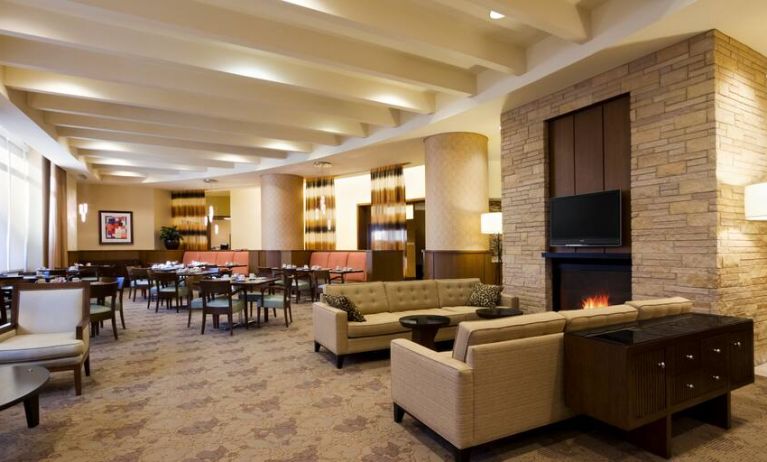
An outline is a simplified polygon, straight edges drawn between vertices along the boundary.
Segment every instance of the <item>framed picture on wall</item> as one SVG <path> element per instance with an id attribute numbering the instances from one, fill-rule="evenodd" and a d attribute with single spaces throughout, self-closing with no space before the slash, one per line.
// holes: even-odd
<path id="1" fill-rule="evenodd" d="M 133 224 L 131 211 L 99 211 L 99 230 L 100 244 L 104 245 L 113 244 L 133 244 Z"/>

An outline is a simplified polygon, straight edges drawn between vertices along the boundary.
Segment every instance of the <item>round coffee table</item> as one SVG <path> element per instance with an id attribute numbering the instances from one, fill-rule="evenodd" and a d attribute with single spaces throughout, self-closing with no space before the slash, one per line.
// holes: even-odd
<path id="1" fill-rule="evenodd" d="M 439 328 L 448 326 L 451 319 L 445 316 L 433 315 L 412 315 L 410 316 L 405 316 L 399 319 L 401 326 L 412 329 L 412 340 L 417 343 L 423 346 L 431 349 L 435 349 L 435 345 L 434 341 Z"/>
<path id="2" fill-rule="evenodd" d="M 2 366 L 0 369 L 0 410 L 8 408 L 20 402 L 24 403 L 26 418 L 28 427 L 32 428 L 38 425 L 39 421 L 39 391 L 49 378 L 49 373 L 47 369 L 39 366 Z"/>
<path id="3" fill-rule="evenodd" d="M 522 311 L 517 308 L 495 307 L 497 308 L 481 308 L 476 310 L 477 316 L 483 319 L 494 319 L 522 315 Z"/>

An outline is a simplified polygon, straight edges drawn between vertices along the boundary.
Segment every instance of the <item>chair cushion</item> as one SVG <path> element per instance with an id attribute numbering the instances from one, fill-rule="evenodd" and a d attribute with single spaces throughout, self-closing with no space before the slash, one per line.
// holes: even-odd
<path id="1" fill-rule="evenodd" d="M 207 308 L 226 308 L 229 306 L 228 299 L 223 297 L 218 297 L 207 302 Z M 191 309 L 202 309 L 203 307 L 202 298 L 194 298 L 191 303 Z M 242 301 L 233 299 L 232 303 L 234 311 L 236 311 L 235 306 L 238 303 L 242 303 Z"/>
<path id="2" fill-rule="evenodd" d="M 565 332 L 578 331 L 612 325 L 632 322 L 637 319 L 638 313 L 636 309 L 627 305 L 616 305 L 612 306 L 600 308 L 573 310 L 564 310 L 559 312 L 566 320 Z"/>
<path id="3" fill-rule="evenodd" d="M 285 303 L 284 298 L 282 294 L 265 294 L 262 301 L 259 295 L 259 299 L 262 307 L 269 308 L 283 308 Z"/>
<path id="4" fill-rule="evenodd" d="M 421 281 L 411 281 L 389 282 L 384 283 L 389 306 L 389 311 L 394 312 L 435 308 L 440 306 L 436 282 L 433 280 L 423 280 Z"/>
<path id="5" fill-rule="evenodd" d="M 72 289 L 40 290 L 19 290 L 19 301 L 20 305 L 17 329 L 19 334 L 43 334 L 69 332 L 73 334 L 83 317 L 83 300 L 84 292 L 82 288 L 77 287 Z"/>
<path id="6" fill-rule="evenodd" d="M 360 312 L 364 315 L 389 311 L 389 303 L 387 299 L 386 290 L 383 282 L 367 282 L 365 283 L 339 284 L 328 284 L 325 288 L 324 293 L 331 295 L 344 295 L 355 305 Z"/>
<path id="7" fill-rule="evenodd" d="M 81 340 L 76 339 L 74 332 L 70 333 L 55 333 L 15 335 L 0 343 L 0 363 L 8 363 L 70 357 L 82 355 L 85 350 L 85 343 Z"/>
<path id="8" fill-rule="evenodd" d="M 496 307 L 499 301 L 502 287 L 500 286 L 478 283 L 473 288 L 469 296 L 468 305 L 473 306 L 491 308 Z"/>
<path id="9" fill-rule="evenodd" d="M 343 310 L 347 313 L 347 321 L 365 322 L 367 320 L 364 316 L 348 298 L 342 295 L 337 295 L 321 294 L 321 301 L 335 308 Z"/>
<path id="10" fill-rule="evenodd" d="M 441 307 L 464 306 L 468 305 L 469 298 L 475 286 L 481 282 L 478 278 L 468 278 L 466 279 L 448 279 L 436 280 L 439 299 Z"/>
<path id="11" fill-rule="evenodd" d="M 690 312 L 692 309 L 692 302 L 686 298 L 678 297 L 667 298 L 633 301 L 626 302 L 626 304 L 635 308 L 638 310 L 638 320 L 642 320 L 668 316 L 681 314 Z"/>
<path id="12" fill-rule="evenodd" d="M 309 261 L 310 266 L 318 266 L 322 268 L 328 268 L 328 261 L 330 253 L 328 252 L 312 252 L 310 259 L 310 263 Z"/>
<path id="13" fill-rule="evenodd" d="M 476 345 L 505 341 L 563 332 L 566 322 L 565 318 L 556 312 L 545 312 L 498 319 L 467 322 L 459 323 L 453 350 L 453 358 L 465 362 L 469 347 Z"/>
<path id="14" fill-rule="evenodd" d="M 348 337 L 353 338 L 367 337 L 407 332 L 410 330 L 399 323 L 399 318 L 403 315 L 400 313 L 380 312 L 365 315 L 366 322 L 348 322 Z"/>
<path id="15" fill-rule="evenodd" d="M 93 302 L 90 306 L 90 315 L 109 313 L 111 312 L 111 308 L 112 307 L 99 304 L 94 304 Z"/>
<path id="16" fill-rule="evenodd" d="M 131 281 L 131 285 L 134 287 L 145 287 L 149 285 L 149 281 L 146 279 L 139 279 Z"/>

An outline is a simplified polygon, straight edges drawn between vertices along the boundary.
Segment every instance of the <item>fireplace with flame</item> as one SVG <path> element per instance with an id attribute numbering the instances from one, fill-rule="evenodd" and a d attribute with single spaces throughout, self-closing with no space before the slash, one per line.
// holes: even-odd
<path id="1" fill-rule="evenodd" d="M 552 302 L 554 311 L 580 309 L 590 309 L 621 304 L 631 299 L 631 265 L 630 260 L 614 258 L 574 259 L 564 259 L 554 258 L 552 262 L 552 279 L 553 285 Z"/>

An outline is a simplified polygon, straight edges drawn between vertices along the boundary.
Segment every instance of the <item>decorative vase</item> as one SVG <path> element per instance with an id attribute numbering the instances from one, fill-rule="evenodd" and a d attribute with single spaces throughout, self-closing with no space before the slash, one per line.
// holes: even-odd
<path id="1" fill-rule="evenodd" d="M 180 240 L 176 239 L 168 239 L 163 241 L 166 249 L 169 250 L 176 250 L 179 248 L 180 244 Z"/>

